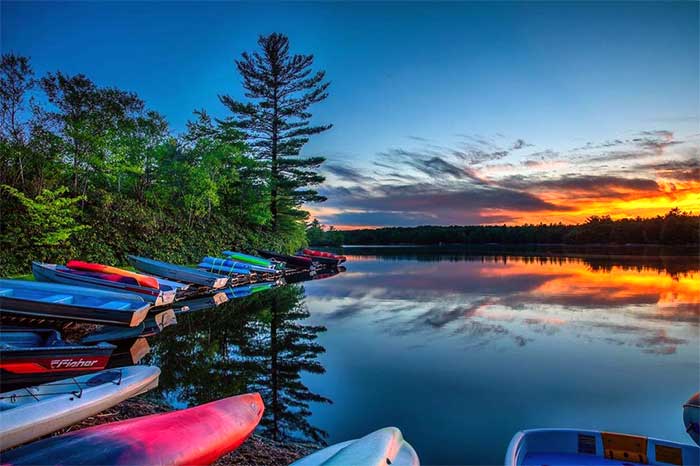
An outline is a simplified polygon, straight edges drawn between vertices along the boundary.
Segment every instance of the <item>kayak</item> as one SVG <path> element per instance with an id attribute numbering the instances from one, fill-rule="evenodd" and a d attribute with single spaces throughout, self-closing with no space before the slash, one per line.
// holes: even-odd
<path id="1" fill-rule="evenodd" d="M 102 342 L 95 345 L 73 344 L 63 341 L 58 331 L 51 329 L 43 329 L 12 327 L 1 327 L 0 332 L 0 386 L 5 390 L 23 387 L 91 373 L 105 369 L 116 346 Z"/>
<path id="2" fill-rule="evenodd" d="M 612 466 L 653 465 L 700 465 L 700 448 L 696 446 L 641 436 L 588 430 L 568 429 L 533 429 L 519 432 L 512 438 L 506 454 L 505 466 L 532 466 L 537 465 L 560 466 L 608 465 Z"/>
<path id="3" fill-rule="evenodd" d="M 420 464 L 418 456 L 412 446 L 404 440 L 401 431 L 394 427 L 387 427 L 371 433 L 359 439 L 336 444 L 318 451 L 291 464 L 290 466 L 344 466 L 351 465 L 374 466 L 384 466 L 388 465 L 399 466 L 416 466 Z"/>
<path id="4" fill-rule="evenodd" d="M 223 251 L 222 253 L 229 258 L 234 260 L 264 267 L 269 268 L 273 268 L 272 262 L 263 258 L 255 256 L 245 254 L 235 251 Z"/>
<path id="5" fill-rule="evenodd" d="M 155 289 L 159 289 L 157 278 L 125 270 L 119 268 L 96 263 L 92 263 L 75 260 L 71 260 L 67 262 L 66 267 L 73 270 L 111 274 L 122 277 L 134 279 L 139 286 Z"/>
<path id="6" fill-rule="evenodd" d="M 17 390 L 0 394 L 0 450 L 13 447 L 45 435 L 71 425 L 111 407 L 124 400 L 145 392 L 157 386 L 160 369 L 152 366 L 133 366 L 104 371 Z"/>
<path id="7" fill-rule="evenodd" d="M 252 433 L 262 417 L 264 407 L 260 394 L 252 393 L 223 399 L 188 409 L 136 418 L 92 427 L 45 439 L 4 453 L 2 459 L 4 465 L 68 464 L 73 465 L 198 465 L 209 464 L 240 446 Z"/>

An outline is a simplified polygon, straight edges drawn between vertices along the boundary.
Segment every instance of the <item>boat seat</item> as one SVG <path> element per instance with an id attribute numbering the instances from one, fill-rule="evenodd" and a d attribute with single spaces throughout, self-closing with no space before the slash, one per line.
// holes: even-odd
<path id="1" fill-rule="evenodd" d="M 74 297 L 70 295 L 62 295 L 58 294 L 56 295 L 52 295 L 40 298 L 37 300 L 40 301 L 54 303 L 68 304 L 72 303 Z"/>
<path id="2" fill-rule="evenodd" d="M 128 302 L 118 301 L 110 301 L 108 302 L 103 304 L 99 306 L 98 307 L 102 309 L 115 309 L 119 310 L 128 309 L 131 305 L 132 304 Z"/>
<path id="3" fill-rule="evenodd" d="M 12 296 L 13 294 L 13 290 L 11 289 L 0 289 L 0 296 Z"/>

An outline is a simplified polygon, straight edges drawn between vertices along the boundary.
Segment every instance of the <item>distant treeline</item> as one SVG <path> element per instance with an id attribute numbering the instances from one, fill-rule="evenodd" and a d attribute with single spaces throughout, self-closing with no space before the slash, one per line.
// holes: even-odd
<path id="1" fill-rule="evenodd" d="M 665 215 L 648 218 L 633 218 L 614 220 L 607 216 L 595 216 L 588 218 L 586 222 L 576 225 L 552 224 L 532 224 L 517 226 L 440 226 L 396 227 L 343 231 L 343 244 L 353 245 L 390 244 L 486 244 L 490 243 L 505 244 L 632 244 L 694 245 L 699 243 L 700 233 L 700 216 L 682 212 L 678 209 L 673 209 Z"/>

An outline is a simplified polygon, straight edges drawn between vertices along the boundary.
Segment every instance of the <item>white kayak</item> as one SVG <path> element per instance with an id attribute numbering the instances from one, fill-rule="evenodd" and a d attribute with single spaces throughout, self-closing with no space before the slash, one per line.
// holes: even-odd
<path id="1" fill-rule="evenodd" d="M 0 450 L 4 450 L 40 437 L 71 425 L 111 407 L 122 401 L 156 387 L 160 373 L 160 368 L 152 366 L 131 366 L 115 369 L 111 369 L 78 377 L 66 379 L 0 394 Z"/>
<path id="2" fill-rule="evenodd" d="M 387 427 L 371 433 L 361 438 L 333 445 L 318 451 L 293 463 L 289 466 L 417 466 L 421 463 L 415 451 L 409 443 L 405 441 L 400 430 L 394 427 Z"/>

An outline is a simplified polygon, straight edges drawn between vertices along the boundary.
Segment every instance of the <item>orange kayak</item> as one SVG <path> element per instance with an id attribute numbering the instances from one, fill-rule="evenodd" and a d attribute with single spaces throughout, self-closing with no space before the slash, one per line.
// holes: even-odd
<path id="1" fill-rule="evenodd" d="M 135 279 L 137 283 L 141 286 L 155 289 L 159 289 L 159 285 L 158 280 L 154 277 L 148 276 L 114 267 L 96 263 L 92 263 L 74 260 L 70 260 L 66 265 L 70 269 L 81 271 L 103 273 L 116 275 L 124 277 L 129 277 Z"/>

